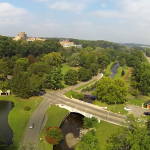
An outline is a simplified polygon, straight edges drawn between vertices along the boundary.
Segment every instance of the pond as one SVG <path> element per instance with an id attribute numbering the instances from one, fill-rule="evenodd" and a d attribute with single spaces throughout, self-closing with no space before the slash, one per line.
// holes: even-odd
<path id="1" fill-rule="evenodd" d="M 13 132 L 8 123 L 8 117 L 9 113 L 14 106 L 14 104 L 12 102 L 8 101 L 0 101 L 0 135 L 2 135 L 2 136 L 6 142 L 8 147 L 10 145 L 12 144 Z"/>
<path id="2" fill-rule="evenodd" d="M 72 145 L 75 145 L 75 142 L 76 144 L 78 140 L 79 142 L 79 133 L 81 128 L 83 128 L 83 118 L 85 117 L 77 113 L 70 113 L 66 119 L 64 121 L 60 127 L 63 133 L 64 137 L 64 138 L 60 143 L 60 144 L 53 147 L 53 150 L 74 150 L 74 146 Z"/>

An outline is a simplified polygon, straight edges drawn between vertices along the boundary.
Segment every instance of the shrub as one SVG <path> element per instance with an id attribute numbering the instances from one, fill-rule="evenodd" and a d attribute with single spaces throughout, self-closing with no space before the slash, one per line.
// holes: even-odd
<path id="1" fill-rule="evenodd" d="M 122 70 L 121 76 L 124 76 L 125 74 L 124 70 Z"/>
<path id="2" fill-rule="evenodd" d="M 76 99 L 82 100 L 84 96 L 83 94 L 77 93 L 72 93 L 72 97 Z"/>
<path id="3" fill-rule="evenodd" d="M 57 127 L 51 127 L 47 129 L 46 132 L 47 133 L 46 140 L 47 142 L 53 145 L 55 145 L 59 144 L 59 142 L 63 139 L 63 135 L 61 129 Z"/>
<path id="4" fill-rule="evenodd" d="M 24 109 L 25 111 L 29 111 L 30 109 L 30 107 L 29 106 L 25 106 Z"/>
<path id="5" fill-rule="evenodd" d="M 97 120 L 97 119 L 93 117 L 92 118 L 88 118 L 84 117 L 83 121 L 84 119 L 84 125 L 83 123 L 84 128 L 88 128 L 86 129 L 93 127 L 93 123 L 98 121 Z"/>

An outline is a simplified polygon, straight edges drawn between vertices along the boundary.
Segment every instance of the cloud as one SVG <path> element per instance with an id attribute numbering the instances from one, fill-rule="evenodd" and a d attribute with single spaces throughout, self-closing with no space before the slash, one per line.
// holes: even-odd
<path id="1" fill-rule="evenodd" d="M 79 2 L 72 2 L 68 1 L 70 2 L 66 1 L 62 1 L 58 2 L 55 2 L 49 5 L 49 8 L 54 9 L 55 9 L 59 10 L 57 9 L 61 10 L 70 11 L 78 13 L 83 11 L 84 10 L 86 6 L 85 3 Z"/>
<path id="2" fill-rule="evenodd" d="M 118 7 L 118 9 L 112 10 L 108 9 L 110 10 L 102 10 L 94 11 L 88 14 L 92 16 L 97 16 L 101 18 L 105 18 L 122 19 L 131 19 L 129 20 L 135 19 L 133 20 L 137 19 L 140 20 L 138 19 L 145 20 L 143 19 L 148 20 L 146 19 L 150 20 L 149 17 L 150 11 L 149 7 L 150 9 L 150 1 L 148 0 L 123 0 L 119 1 L 117 0 L 116 3 L 116 4 Z"/>
<path id="3" fill-rule="evenodd" d="M 22 8 L 17 8 L 8 3 L 0 3 L 0 17 L 10 17 L 23 15 L 27 14 L 27 10 L 26 10 Z"/>

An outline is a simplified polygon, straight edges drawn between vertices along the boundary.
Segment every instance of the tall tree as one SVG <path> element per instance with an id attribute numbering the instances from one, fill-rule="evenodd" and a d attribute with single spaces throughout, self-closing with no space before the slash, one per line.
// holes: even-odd
<path id="1" fill-rule="evenodd" d="M 31 96 L 30 89 L 30 80 L 27 73 L 26 72 L 22 72 L 22 71 L 18 66 L 17 68 L 16 66 L 15 71 L 13 75 L 12 82 L 12 89 L 13 93 L 22 98 L 29 98 Z"/>
<path id="2" fill-rule="evenodd" d="M 70 69 L 69 69 L 65 75 L 64 78 L 65 84 L 70 85 L 72 85 L 77 84 L 78 76 L 78 74 L 76 70 Z"/>

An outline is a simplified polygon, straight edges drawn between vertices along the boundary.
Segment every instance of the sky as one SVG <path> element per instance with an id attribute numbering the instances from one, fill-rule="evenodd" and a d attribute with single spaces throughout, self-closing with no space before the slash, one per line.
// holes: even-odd
<path id="1" fill-rule="evenodd" d="M 88 40 L 103 40 L 120 43 L 129 43 L 150 44 L 150 0 L 0 0 L 0 35 L 9 36 L 16 36 L 20 32 L 25 32 L 28 37 L 64 37 Z"/>

